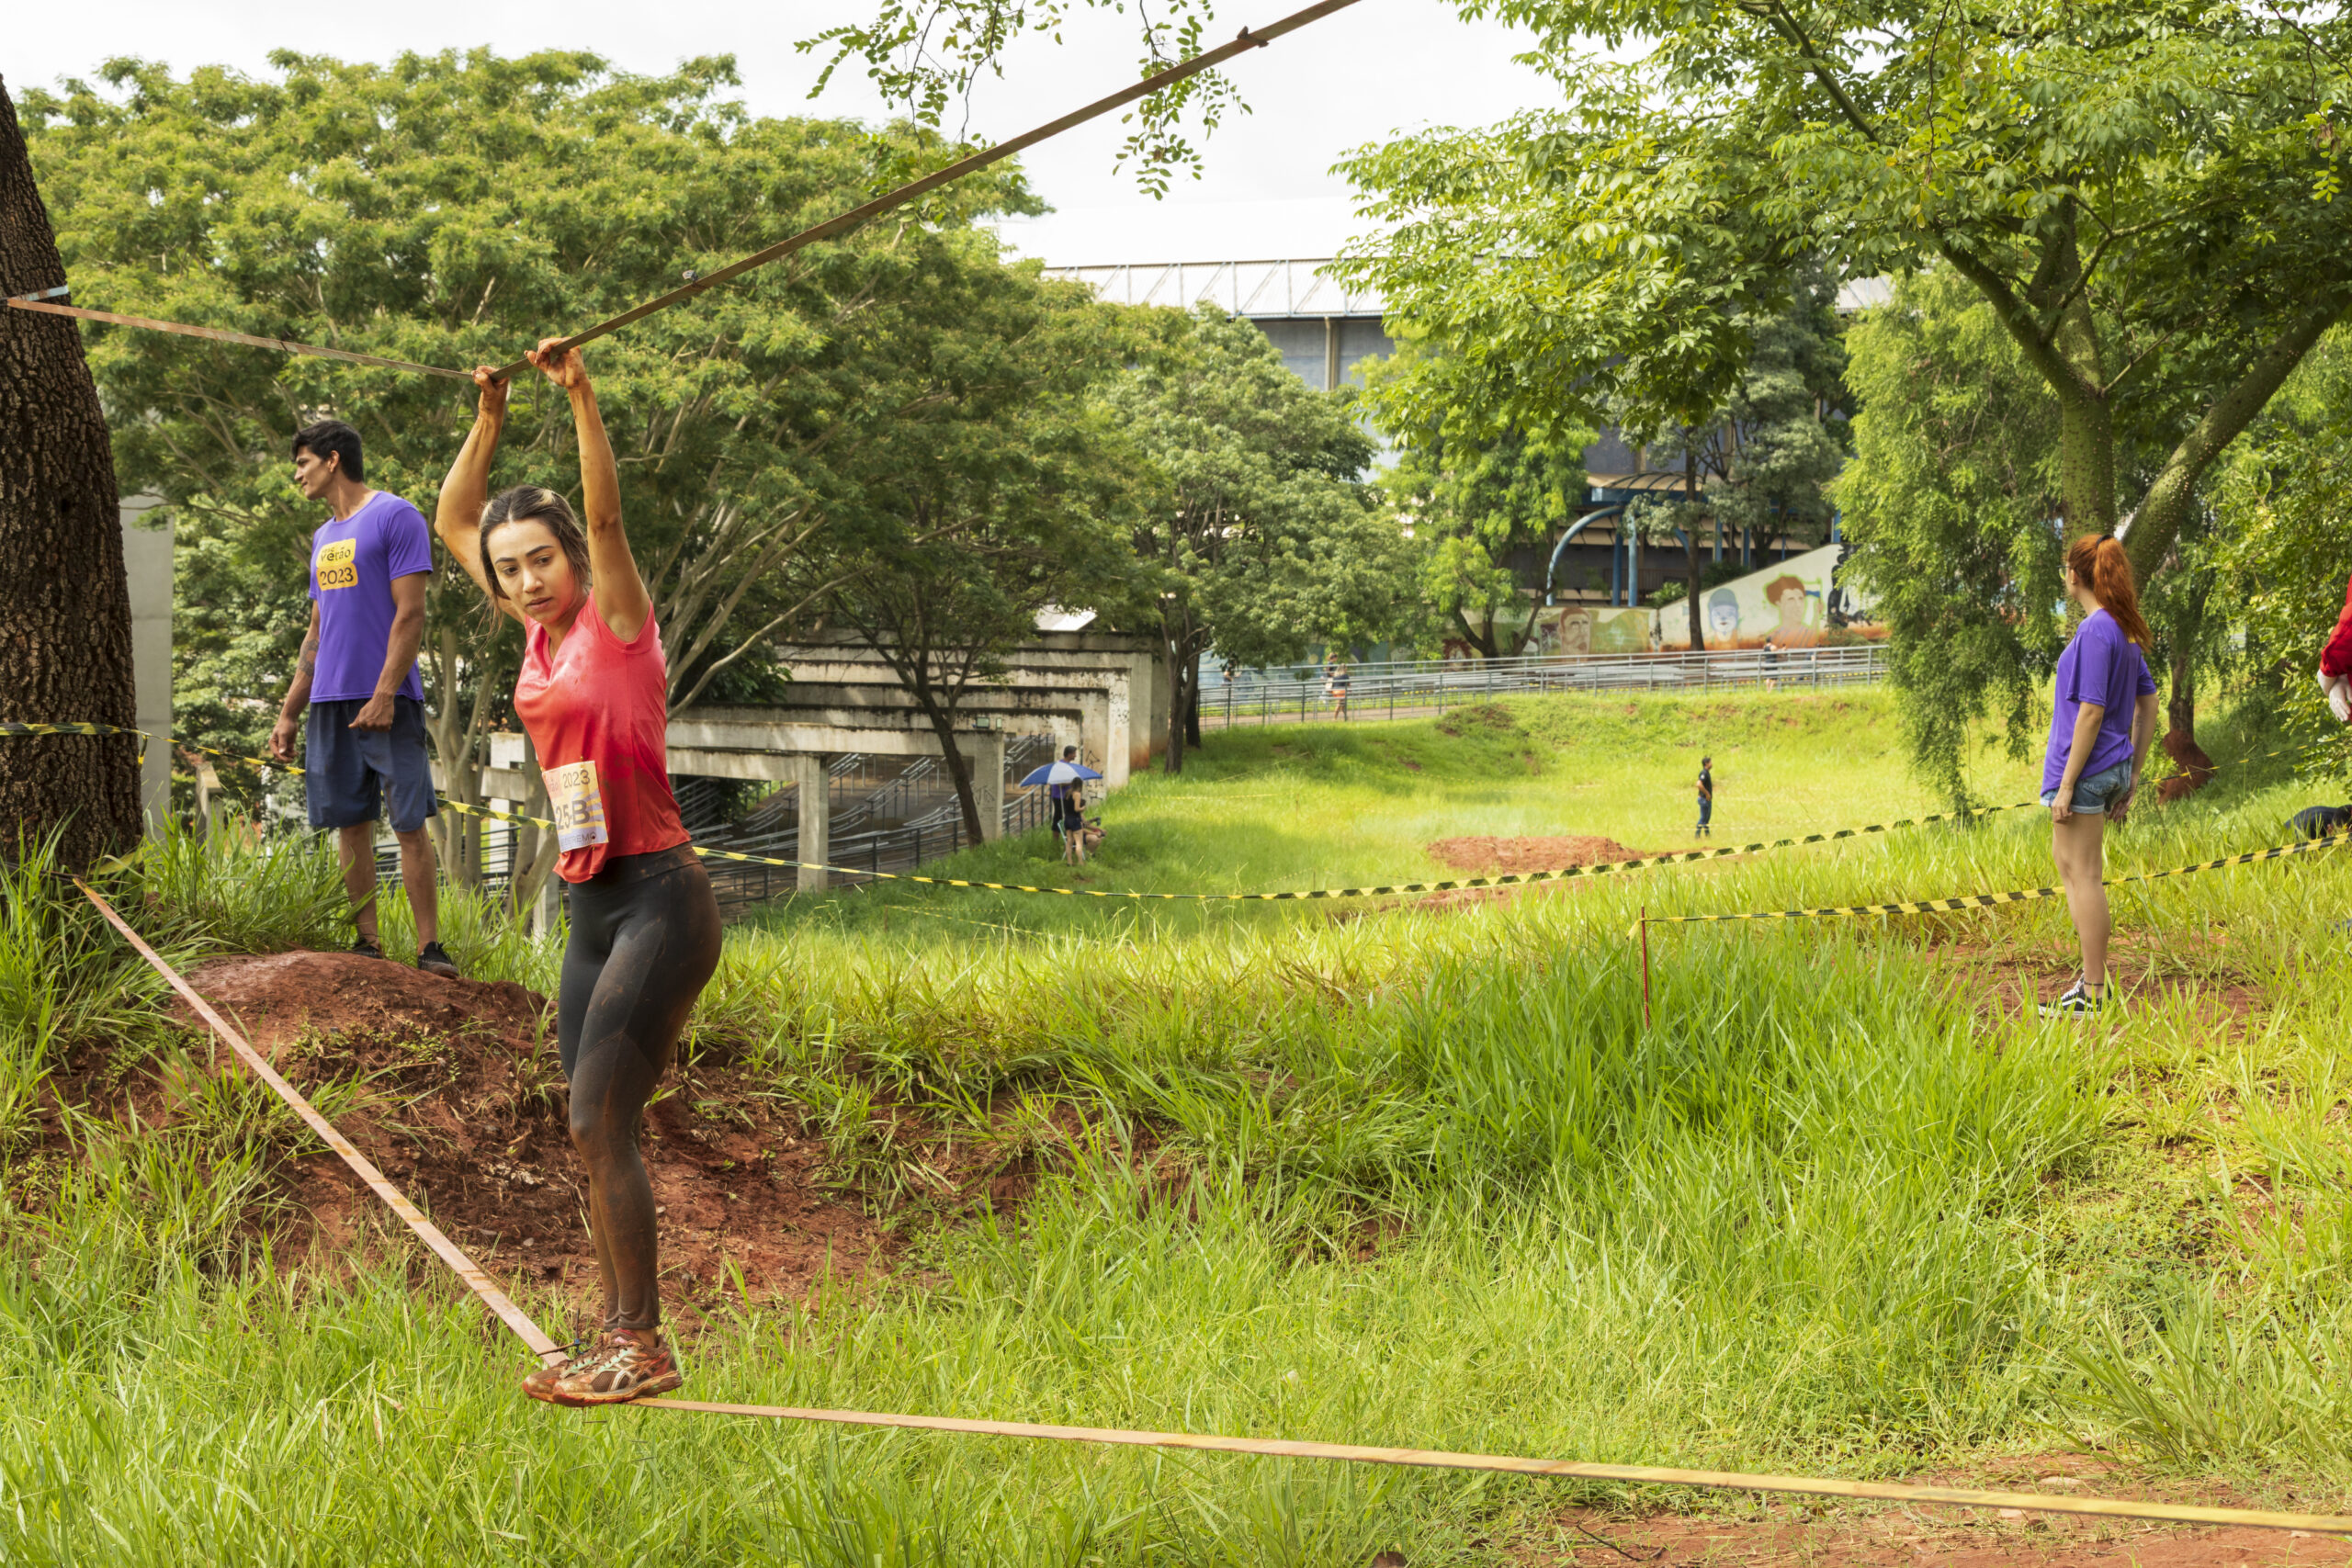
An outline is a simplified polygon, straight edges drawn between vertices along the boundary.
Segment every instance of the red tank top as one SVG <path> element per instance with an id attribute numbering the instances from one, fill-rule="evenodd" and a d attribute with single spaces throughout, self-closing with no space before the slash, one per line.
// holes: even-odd
<path id="1" fill-rule="evenodd" d="M 591 593 L 551 658 L 546 628 L 532 622 L 513 705 L 534 744 L 545 777 L 561 850 L 556 870 L 569 883 L 587 882 L 609 858 L 655 852 L 688 841 L 666 771 L 666 660 L 651 614 L 633 642 L 623 643 L 603 620 Z"/>

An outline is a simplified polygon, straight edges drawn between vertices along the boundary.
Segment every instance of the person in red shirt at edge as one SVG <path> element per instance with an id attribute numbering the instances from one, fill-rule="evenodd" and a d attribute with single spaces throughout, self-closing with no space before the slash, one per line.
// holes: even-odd
<path id="1" fill-rule="evenodd" d="M 2345 608 L 2321 657 L 2318 681 L 2336 720 L 2352 724 L 2352 581 L 2347 582 Z"/>
<path id="2" fill-rule="evenodd" d="M 571 886 L 570 923 L 559 991 L 559 1046 L 570 1089 L 570 1134 L 589 1173 L 591 1228 L 605 1296 L 602 1335 L 582 1353 L 526 1377 L 524 1393 L 562 1405 L 592 1405 L 628 1401 L 678 1388 L 683 1379 L 661 1327 L 654 1196 L 637 1145 L 643 1110 L 670 1065 L 677 1040 L 720 954 L 720 918 L 710 882 L 684 831 L 666 772 L 666 665 L 651 605 L 624 531 L 616 468 L 580 352 L 550 353 L 546 339 L 529 360 L 570 398 L 580 452 L 584 529 L 560 494 L 526 484 L 487 499 L 490 470 L 506 412 L 508 385 L 478 368 L 478 417 L 440 491 L 435 531 L 497 608 L 525 625 L 527 641 L 513 705 L 538 753 L 560 839 L 559 874 Z"/>

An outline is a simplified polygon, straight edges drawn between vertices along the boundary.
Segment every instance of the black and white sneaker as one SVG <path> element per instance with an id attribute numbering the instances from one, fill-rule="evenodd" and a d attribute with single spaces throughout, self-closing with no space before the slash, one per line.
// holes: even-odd
<path id="1" fill-rule="evenodd" d="M 349 951 L 356 955 L 380 960 L 385 956 L 377 941 L 365 933 L 359 933 Z"/>
<path id="2" fill-rule="evenodd" d="M 459 977 L 459 971 L 440 942 L 436 941 L 424 944 L 417 958 L 417 967 L 439 977 L 454 979 Z"/>
<path id="3" fill-rule="evenodd" d="M 2042 1018 L 2072 1017 L 2076 1018 L 2090 1018 L 2101 1010 L 2105 1000 L 2105 987 L 2090 989 L 2084 979 L 2078 976 L 2054 1001 L 2041 1004 L 2038 1010 Z"/>

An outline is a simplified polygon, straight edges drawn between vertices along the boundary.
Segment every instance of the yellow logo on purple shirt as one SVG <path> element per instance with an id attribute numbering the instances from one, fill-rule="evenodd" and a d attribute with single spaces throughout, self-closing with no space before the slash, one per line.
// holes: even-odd
<path id="1" fill-rule="evenodd" d="M 327 542 L 320 547 L 315 563 L 316 583 L 321 592 L 356 586 L 356 539 Z"/>

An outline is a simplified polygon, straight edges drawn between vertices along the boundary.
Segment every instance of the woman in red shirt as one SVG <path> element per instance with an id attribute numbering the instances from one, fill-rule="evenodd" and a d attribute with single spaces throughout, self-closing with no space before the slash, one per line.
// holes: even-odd
<path id="1" fill-rule="evenodd" d="M 526 1393 L 568 1406 L 619 1403 L 680 1387 L 674 1355 L 661 1332 L 654 1197 L 637 1144 L 641 1116 L 720 953 L 720 919 L 709 880 L 683 828 L 666 771 L 666 665 L 650 603 L 624 533 L 616 464 L 579 351 L 548 352 L 548 339 L 529 358 L 571 400 L 580 454 L 585 529 L 559 493 L 526 484 L 487 500 L 489 472 L 505 414 L 508 387 L 480 368 L 478 418 L 440 492 L 435 530 L 499 610 L 525 625 L 527 643 L 513 701 L 544 772 L 559 837 L 558 874 L 572 887 L 559 998 L 559 1043 L 570 1090 L 570 1132 L 590 1176 L 590 1222 L 605 1297 L 603 1334 L 582 1354 L 526 1378 Z"/>

